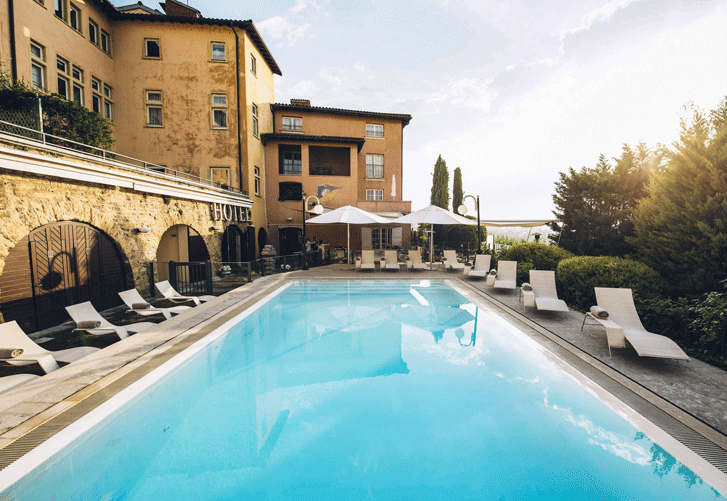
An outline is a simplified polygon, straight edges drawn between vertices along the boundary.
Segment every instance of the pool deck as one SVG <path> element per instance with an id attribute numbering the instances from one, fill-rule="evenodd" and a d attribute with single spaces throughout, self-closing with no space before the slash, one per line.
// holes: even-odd
<path id="1" fill-rule="evenodd" d="M 718 468 L 727 474 L 727 372 L 694 359 L 689 362 L 638 357 L 631 348 L 613 350 L 610 358 L 604 329 L 597 325 L 587 326 L 581 331 L 583 312 L 541 312 L 525 307 L 515 291 L 501 292 L 485 287 L 485 280 L 469 279 L 462 273 L 437 271 L 411 272 L 353 272 L 338 264 L 308 270 L 264 277 L 160 324 L 145 332 L 131 336 L 83 359 L 4 393 L 0 399 L 0 471 L 42 441 L 110 398 L 272 291 L 293 279 L 360 279 L 375 280 L 420 279 L 448 279 L 517 325 L 608 391 L 657 424 L 669 428 L 668 432 L 683 442 L 693 440 L 689 435 L 695 432 L 715 445 L 705 453 Z M 668 423 L 675 419 L 681 424 L 669 427 Z"/>

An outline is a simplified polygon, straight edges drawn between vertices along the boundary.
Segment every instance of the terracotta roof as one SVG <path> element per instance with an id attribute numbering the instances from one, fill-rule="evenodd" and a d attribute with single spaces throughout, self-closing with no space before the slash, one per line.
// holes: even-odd
<path id="1" fill-rule="evenodd" d="M 150 8 L 146 6 L 140 1 L 138 3 L 122 6 L 115 7 L 120 12 L 126 12 L 130 10 L 140 9 L 151 14 L 163 15 L 163 12 L 159 11 L 160 10 Z"/>
<path id="2" fill-rule="evenodd" d="M 308 135 L 293 133 L 265 133 L 260 135 L 263 146 L 269 142 L 283 141 L 304 142 L 312 142 L 338 144 L 343 144 L 347 145 L 356 144 L 359 153 L 365 142 L 365 138 L 355 137 L 331 136 L 322 136 Z"/>
<path id="3" fill-rule="evenodd" d="M 404 127 L 409 124 L 412 116 L 408 114 L 399 114 L 375 112 L 334 108 L 307 106 L 300 106 L 288 104 L 275 103 L 270 105 L 273 112 L 278 110 L 285 111 L 315 112 L 329 114 L 355 116 L 370 118 L 377 118 L 401 121 Z"/>

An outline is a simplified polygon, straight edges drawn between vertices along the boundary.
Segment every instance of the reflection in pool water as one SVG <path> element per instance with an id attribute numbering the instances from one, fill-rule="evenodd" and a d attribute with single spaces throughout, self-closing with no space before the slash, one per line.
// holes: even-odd
<path id="1" fill-rule="evenodd" d="M 260 499 L 496 499 L 701 500 L 721 498 L 711 487 L 598 400 L 561 369 L 564 365 L 491 311 L 478 308 L 441 282 L 302 283 L 295 283 L 105 422 L 10 489 L 10 499 L 193 500 Z"/>

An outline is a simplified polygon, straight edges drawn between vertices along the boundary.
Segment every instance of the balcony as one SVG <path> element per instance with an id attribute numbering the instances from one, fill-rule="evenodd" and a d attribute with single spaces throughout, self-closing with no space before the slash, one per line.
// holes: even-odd
<path id="1" fill-rule="evenodd" d="M 371 212 L 379 213 L 388 212 L 399 212 L 406 213 L 411 212 L 411 201 L 377 201 L 359 200 L 356 205 L 359 208 Z"/>

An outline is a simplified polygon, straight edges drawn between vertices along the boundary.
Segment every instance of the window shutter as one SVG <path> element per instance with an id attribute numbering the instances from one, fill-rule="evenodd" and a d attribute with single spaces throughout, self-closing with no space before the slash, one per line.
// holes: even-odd
<path id="1" fill-rule="evenodd" d="M 371 228 L 366 227 L 362 227 L 361 230 L 362 249 L 367 250 L 372 250 L 372 232 Z"/>
<path id="2" fill-rule="evenodd" d="M 392 229 L 392 246 L 401 248 L 402 244 L 402 228 L 400 227 L 395 227 L 393 228 Z"/>

